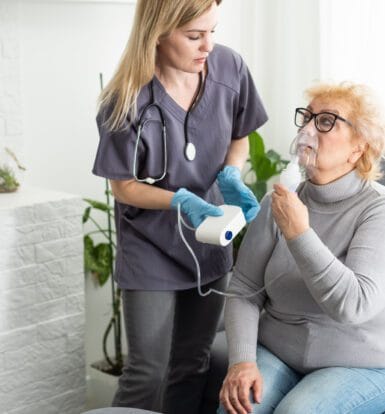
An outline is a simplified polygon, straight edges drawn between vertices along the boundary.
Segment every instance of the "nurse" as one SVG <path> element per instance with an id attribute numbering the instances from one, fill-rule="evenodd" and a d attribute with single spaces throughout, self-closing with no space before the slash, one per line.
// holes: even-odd
<path id="1" fill-rule="evenodd" d="M 246 65 L 240 56 L 229 48 L 212 43 L 217 21 L 217 10 L 220 0 L 138 0 L 131 35 L 116 72 L 102 93 L 97 121 L 101 137 L 92 173 L 109 179 L 115 199 L 115 214 L 118 245 L 114 278 L 122 290 L 124 316 L 128 347 L 128 358 L 112 405 L 158 410 L 169 414 L 198 413 L 209 362 L 210 350 L 223 304 L 222 296 L 213 295 L 203 298 L 198 295 L 194 262 L 178 234 L 176 209 L 179 205 L 185 220 L 195 228 L 208 216 L 222 215 L 222 210 L 217 206 L 224 203 L 240 205 L 248 222 L 256 216 L 260 205 L 241 180 L 240 171 L 248 155 L 248 134 L 266 122 L 267 117 Z M 186 237 L 200 262 L 203 290 L 211 288 L 222 290 L 226 288 L 226 275 L 232 266 L 232 247 L 223 248 L 195 242 L 193 231 L 186 231 Z M 158 404 L 163 389 L 163 408 Z"/>

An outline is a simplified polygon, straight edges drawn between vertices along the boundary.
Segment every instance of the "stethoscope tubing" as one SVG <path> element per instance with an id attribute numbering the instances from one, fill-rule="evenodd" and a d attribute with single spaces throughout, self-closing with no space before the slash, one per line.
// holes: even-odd
<path id="1" fill-rule="evenodd" d="M 167 171 L 168 158 L 167 157 L 167 131 L 165 119 L 162 110 L 160 106 L 154 102 L 148 104 L 143 111 L 139 120 L 139 124 L 137 132 L 137 136 L 135 144 L 134 152 L 133 167 L 133 175 L 135 180 L 139 182 L 143 182 L 149 184 L 153 184 L 159 181 L 163 180 L 166 175 Z M 150 177 L 142 178 L 138 177 L 137 164 L 139 143 L 141 138 L 141 132 L 147 121 L 143 121 L 144 116 L 147 110 L 153 107 L 157 109 L 161 119 L 162 127 L 163 154 L 163 172 L 160 176 L 156 177 Z"/>
<path id="2" fill-rule="evenodd" d="M 153 79 L 150 83 L 150 102 L 143 110 L 139 120 L 135 145 L 134 149 L 133 172 L 134 179 L 139 182 L 143 182 L 149 184 L 153 184 L 164 179 L 167 173 L 167 166 L 168 162 L 167 155 L 167 132 L 166 123 L 162 108 L 155 102 L 153 86 Z M 148 120 L 143 120 L 147 111 L 152 108 L 156 108 L 160 116 L 162 127 L 163 153 L 163 173 L 157 177 L 148 177 L 142 178 L 138 177 L 137 163 L 139 146 L 142 131 L 147 121 Z M 188 121 L 191 110 L 195 104 L 200 94 L 203 81 L 203 75 L 201 71 L 199 74 L 199 86 L 192 103 L 186 114 L 184 122 L 184 133 L 185 143 L 184 156 L 189 161 L 193 161 L 196 156 L 196 148 L 194 144 L 189 141 L 188 132 Z"/>

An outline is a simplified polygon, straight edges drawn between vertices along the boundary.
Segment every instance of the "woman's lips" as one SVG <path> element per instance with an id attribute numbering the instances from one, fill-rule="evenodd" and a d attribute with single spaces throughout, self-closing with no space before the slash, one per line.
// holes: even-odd
<path id="1" fill-rule="evenodd" d="M 205 63 L 206 59 L 207 58 L 200 58 L 193 60 L 198 63 Z"/>

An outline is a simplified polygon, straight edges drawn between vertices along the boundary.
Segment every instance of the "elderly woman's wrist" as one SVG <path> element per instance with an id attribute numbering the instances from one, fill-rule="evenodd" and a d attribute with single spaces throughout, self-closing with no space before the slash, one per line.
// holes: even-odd
<path id="1" fill-rule="evenodd" d="M 290 229 L 282 232 L 285 238 L 285 239 L 289 241 L 294 240 L 297 238 L 301 236 L 308 231 L 310 227 L 308 225 L 297 229 Z"/>
<path id="2" fill-rule="evenodd" d="M 235 371 L 239 369 L 241 370 L 244 368 L 248 368 L 257 366 L 256 360 L 246 360 L 244 361 L 240 361 L 229 365 L 228 371 Z"/>

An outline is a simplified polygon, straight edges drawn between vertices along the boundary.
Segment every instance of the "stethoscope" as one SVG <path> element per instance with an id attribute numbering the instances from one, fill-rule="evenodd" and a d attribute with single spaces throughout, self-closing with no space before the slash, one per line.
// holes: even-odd
<path id="1" fill-rule="evenodd" d="M 153 79 L 150 83 L 150 102 L 143 110 L 139 120 L 136 140 L 134 152 L 133 169 L 133 175 L 136 181 L 149 184 L 153 184 L 163 179 L 167 172 L 167 132 L 165 118 L 161 107 L 156 103 L 154 98 Z M 142 178 L 138 177 L 137 167 L 138 149 L 141 138 L 142 131 L 149 119 L 144 119 L 147 112 L 152 108 L 156 109 L 160 117 L 162 131 L 163 153 L 163 170 L 162 174 L 156 177 L 150 177 Z M 189 161 L 193 161 L 196 156 L 196 148 L 194 144 L 189 141 L 188 132 L 188 120 L 190 113 L 196 102 L 200 94 L 203 82 L 203 75 L 201 71 L 199 74 L 199 83 L 197 91 L 186 114 L 184 122 L 184 131 L 185 145 L 184 152 L 185 158 Z"/>

